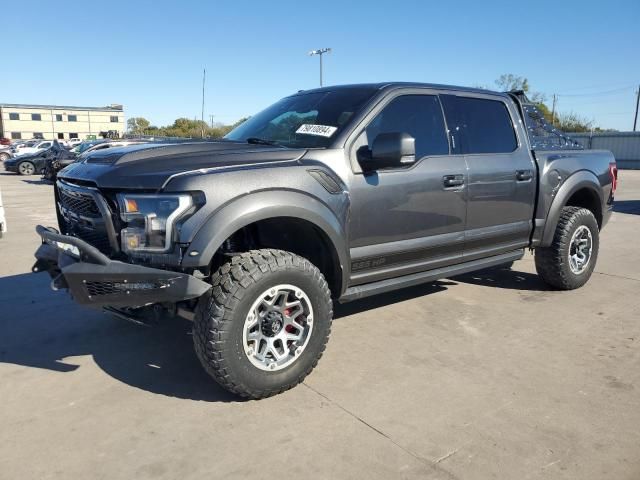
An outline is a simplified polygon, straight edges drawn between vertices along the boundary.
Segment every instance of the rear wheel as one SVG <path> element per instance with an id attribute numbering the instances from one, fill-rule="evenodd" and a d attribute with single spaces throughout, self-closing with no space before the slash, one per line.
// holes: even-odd
<path id="1" fill-rule="evenodd" d="M 32 162 L 26 161 L 24 161 L 19 164 L 18 169 L 18 170 L 21 175 L 32 175 L 36 172 L 35 166 Z"/>
<path id="2" fill-rule="evenodd" d="M 587 209 L 578 207 L 564 207 L 561 213 L 551 246 L 535 249 L 535 263 L 537 272 L 547 284 L 559 289 L 568 290 L 579 288 L 588 281 L 595 267 L 599 248 L 599 230 L 597 222 L 592 212 Z"/>
<path id="3" fill-rule="evenodd" d="M 4 162 L 6 160 L 11 156 L 5 152 L 1 153 L 0 154 L 0 162 Z"/>
<path id="4" fill-rule="evenodd" d="M 194 343 L 196 352 L 206 371 L 224 388 L 241 396 L 255 399 L 267 397 L 288 390 L 302 381 L 318 363 L 329 337 L 332 317 L 332 301 L 326 281 L 319 270 L 307 260 L 289 252 L 268 249 L 252 251 L 235 256 L 213 275 L 211 292 L 200 299 L 194 320 Z"/>

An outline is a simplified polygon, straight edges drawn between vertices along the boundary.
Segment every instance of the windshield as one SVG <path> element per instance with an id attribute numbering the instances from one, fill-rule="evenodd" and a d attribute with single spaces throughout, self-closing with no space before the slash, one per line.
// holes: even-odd
<path id="1" fill-rule="evenodd" d="M 327 147 L 335 134 L 340 131 L 371 97 L 376 92 L 375 88 L 359 87 L 355 88 L 343 88 L 332 91 L 302 93 L 285 98 L 252 117 L 227 134 L 224 138 L 229 140 L 253 143 L 266 143 L 299 148 Z"/>

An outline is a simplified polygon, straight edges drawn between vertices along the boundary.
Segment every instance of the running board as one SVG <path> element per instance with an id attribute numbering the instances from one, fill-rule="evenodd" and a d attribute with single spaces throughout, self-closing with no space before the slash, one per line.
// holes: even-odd
<path id="1" fill-rule="evenodd" d="M 346 290 L 344 294 L 340 297 L 339 302 L 344 303 L 362 298 L 387 292 L 394 290 L 413 286 L 441 279 L 455 276 L 519 260 L 524 256 L 524 250 L 518 250 L 516 251 L 468 262 L 403 276 L 351 287 Z"/>

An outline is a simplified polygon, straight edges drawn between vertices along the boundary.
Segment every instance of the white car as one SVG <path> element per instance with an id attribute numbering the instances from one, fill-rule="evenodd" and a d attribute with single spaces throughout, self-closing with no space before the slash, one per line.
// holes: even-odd
<path id="1" fill-rule="evenodd" d="M 80 144 L 83 140 L 79 138 L 70 138 L 70 139 L 65 142 L 67 142 L 67 146 L 72 148 Z"/>
<path id="2" fill-rule="evenodd" d="M 6 233 L 7 229 L 7 225 L 5 215 L 5 211 L 3 206 L 2 199 L 1 190 L 0 192 L 0 238 Z"/>
<path id="3" fill-rule="evenodd" d="M 93 146 L 82 152 L 81 156 L 85 156 L 93 152 L 100 150 L 111 148 L 137 144 L 144 143 L 147 142 L 135 141 L 110 141 L 108 142 L 99 143 Z"/>
<path id="4" fill-rule="evenodd" d="M 53 140 L 45 140 L 36 143 L 32 146 L 25 146 L 17 149 L 17 154 L 19 155 L 36 153 L 37 151 L 49 148 L 53 145 Z"/>

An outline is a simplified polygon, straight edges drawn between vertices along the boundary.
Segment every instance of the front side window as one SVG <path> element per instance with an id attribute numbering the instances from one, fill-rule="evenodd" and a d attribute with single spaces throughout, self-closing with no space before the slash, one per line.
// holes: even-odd
<path id="1" fill-rule="evenodd" d="M 19 113 L 9 113 L 9 119 L 12 120 L 19 120 Z"/>
<path id="2" fill-rule="evenodd" d="M 471 154 L 508 153 L 514 151 L 517 147 L 517 140 L 511 118 L 506 106 L 502 101 L 449 95 L 442 95 L 442 99 L 447 117 L 448 125 L 455 143 L 457 152 Z"/>
<path id="3" fill-rule="evenodd" d="M 31 114 L 31 119 L 34 121 L 41 121 L 41 114 Z"/>
<path id="4" fill-rule="evenodd" d="M 358 87 L 297 94 L 283 99 L 252 117 L 227 134 L 224 138 L 233 141 L 253 143 L 270 143 L 295 148 L 323 148 L 329 146 L 332 138 L 341 131 L 372 96 L 376 93 L 376 88 Z"/>
<path id="5" fill-rule="evenodd" d="M 447 155 L 449 151 L 449 146 L 446 134 L 442 110 L 437 96 L 431 95 L 406 95 L 395 98 L 384 108 L 366 128 L 367 142 L 370 150 L 376 136 L 382 133 L 406 133 L 415 138 L 416 159 L 431 155 Z"/>
<path id="6" fill-rule="evenodd" d="M 68 115 L 68 121 L 71 122 L 76 122 L 77 120 L 77 116 L 75 115 Z"/>

